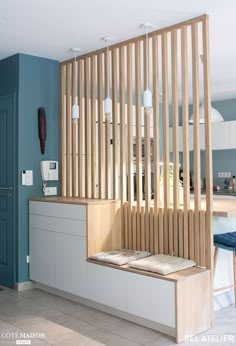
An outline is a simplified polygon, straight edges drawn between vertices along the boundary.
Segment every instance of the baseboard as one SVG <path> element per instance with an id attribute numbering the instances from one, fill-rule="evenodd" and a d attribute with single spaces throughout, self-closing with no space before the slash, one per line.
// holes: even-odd
<path id="1" fill-rule="evenodd" d="M 25 282 L 19 283 L 15 283 L 14 288 L 14 289 L 18 291 L 22 291 L 29 290 L 35 288 L 35 283 L 32 281 L 27 281 Z"/>
<path id="2" fill-rule="evenodd" d="M 124 311 L 119 310 L 105 305 L 94 301 L 89 299 L 74 295 L 46 285 L 38 283 L 35 283 L 35 287 L 44 290 L 48 292 L 73 301 L 110 314 L 115 316 L 135 323 L 157 331 L 166 334 L 175 338 L 175 330 L 174 328 L 137 316 Z"/>

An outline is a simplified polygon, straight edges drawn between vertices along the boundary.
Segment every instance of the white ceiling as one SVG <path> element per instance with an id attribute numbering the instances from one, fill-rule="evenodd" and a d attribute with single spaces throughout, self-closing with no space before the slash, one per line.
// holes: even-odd
<path id="1" fill-rule="evenodd" d="M 100 37 L 107 36 L 113 37 L 113 44 L 141 34 L 139 25 L 147 21 L 152 23 L 154 30 L 180 22 L 206 13 L 210 15 L 211 78 L 212 82 L 212 99 L 216 100 L 236 97 L 236 47 L 235 43 L 236 23 L 235 17 L 236 11 L 236 0 L 197 0 L 115 0 L 4 0 L 0 0 L 0 60 L 19 52 L 53 59 L 61 61 L 69 59 L 74 55 L 70 52 L 71 47 L 81 47 L 81 55 L 105 46 Z"/>

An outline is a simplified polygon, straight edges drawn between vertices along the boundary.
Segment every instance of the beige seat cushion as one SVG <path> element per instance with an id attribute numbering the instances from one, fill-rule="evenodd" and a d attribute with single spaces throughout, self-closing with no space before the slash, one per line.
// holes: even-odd
<path id="1" fill-rule="evenodd" d="M 91 259 L 104 262 L 115 264 L 120 266 L 128 263 L 131 261 L 133 261 L 144 258 L 151 255 L 152 254 L 146 251 L 137 251 L 122 249 L 120 250 L 114 250 L 103 252 L 97 253 L 89 257 Z"/>
<path id="2" fill-rule="evenodd" d="M 185 259 L 180 257 L 171 256 L 162 254 L 151 256 L 150 257 L 135 261 L 134 261 L 129 264 L 130 267 L 138 269 L 143 270 L 149 271 L 165 275 L 185 269 L 196 265 L 195 261 Z"/>

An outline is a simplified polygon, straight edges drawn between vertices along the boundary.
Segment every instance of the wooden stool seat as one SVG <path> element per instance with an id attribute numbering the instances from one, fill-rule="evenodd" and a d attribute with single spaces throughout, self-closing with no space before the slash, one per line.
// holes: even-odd
<path id="1" fill-rule="evenodd" d="M 215 248 L 214 257 L 214 275 L 215 273 L 216 265 L 218 256 L 218 252 L 219 248 L 229 251 L 233 252 L 233 262 L 234 280 L 234 285 L 218 288 L 214 290 L 215 292 L 220 291 L 234 287 L 235 305 L 236 308 L 236 232 L 226 232 L 228 233 L 218 234 L 214 235 L 214 244 Z"/>

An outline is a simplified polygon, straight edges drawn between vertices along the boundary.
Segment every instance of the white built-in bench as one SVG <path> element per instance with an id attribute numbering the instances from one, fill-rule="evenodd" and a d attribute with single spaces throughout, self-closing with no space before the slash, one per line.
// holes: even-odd
<path id="1" fill-rule="evenodd" d="M 119 203 L 112 201 L 88 200 L 81 200 L 70 198 L 49 198 L 40 200 L 33 200 L 29 202 L 30 246 L 30 279 L 36 282 L 37 287 L 59 294 L 96 308 L 162 332 L 175 337 L 177 342 L 182 342 L 188 336 L 197 334 L 211 327 L 211 305 L 212 293 L 210 289 L 210 271 L 194 267 L 164 276 L 149 272 L 130 268 L 126 265 L 119 266 L 87 259 L 88 255 L 111 248 L 116 248 L 120 241 Z"/>

